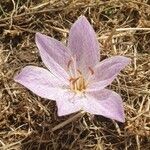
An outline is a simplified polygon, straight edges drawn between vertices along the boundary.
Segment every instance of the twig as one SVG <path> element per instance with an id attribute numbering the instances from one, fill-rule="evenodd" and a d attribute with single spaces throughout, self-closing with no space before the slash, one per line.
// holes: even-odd
<path id="1" fill-rule="evenodd" d="M 14 28 L 19 30 L 31 33 L 36 34 L 34 33 L 38 32 L 30 29 L 23 28 L 18 26 L 15 26 L 13 25 Z"/>
<path id="2" fill-rule="evenodd" d="M 84 111 L 81 111 L 75 115 L 72 117 L 71 117 L 67 120 L 57 125 L 53 128 L 52 129 L 53 132 L 65 126 L 71 122 L 79 117 L 83 116 L 85 113 Z"/>
<path id="3" fill-rule="evenodd" d="M 4 145 L 1 147 L 0 146 L 0 150 L 7 150 L 12 148 L 13 147 L 14 148 L 16 146 L 21 146 L 21 142 L 24 140 L 21 140 L 10 144 Z"/>
<path id="4" fill-rule="evenodd" d="M 141 150 L 140 145 L 139 137 L 140 136 L 136 135 L 136 140 L 137 146 L 137 150 Z"/>
<path id="5" fill-rule="evenodd" d="M 128 30 L 132 31 L 141 30 L 150 31 L 150 28 L 119 28 L 115 30 L 118 31 L 130 31 Z"/>
<path id="6" fill-rule="evenodd" d="M 30 8 L 30 10 L 35 10 L 43 8 L 50 4 L 50 2 L 46 2 L 41 4 L 40 4 L 34 7 Z"/>
<path id="7" fill-rule="evenodd" d="M 23 13 L 19 15 L 13 16 L 12 19 L 14 19 L 22 17 L 29 15 L 32 15 L 41 13 L 45 13 L 52 12 L 60 11 L 63 9 L 60 8 L 56 8 L 58 9 L 49 9 L 38 11 L 33 12 Z M 7 17 L 7 18 L 0 19 L 0 22 L 6 21 L 11 19 L 11 17 Z"/>

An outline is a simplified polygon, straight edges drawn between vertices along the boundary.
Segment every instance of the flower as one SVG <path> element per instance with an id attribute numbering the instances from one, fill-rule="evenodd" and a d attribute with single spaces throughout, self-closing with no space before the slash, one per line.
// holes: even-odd
<path id="1" fill-rule="evenodd" d="M 105 117 L 117 120 L 124 123 L 124 113 L 122 100 L 120 96 L 116 93 L 106 88 L 116 77 L 119 72 L 130 62 L 130 59 L 122 56 L 117 56 L 109 58 L 99 62 L 99 45 L 97 40 L 96 35 L 92 27 L 88 21 L 85 16 L 80 16 L 78 20 L 72 25 L 69 35 L 68 43 L 67 47 L 60 42 L 53 38 L 47 36 L 40 33 L 36 33 L 35 40 L 41 56 L 43 62 L 48 69 L 48 70 L 40 67 L 32 66 L 27 66 L 15 77 L 15 81 L 21 84 L 26 87 L 34 93 L 43 98 L 46 98 L 51 100 L 55 100 L 58 108 L 58 115 L 61 116 L 70 114 L 78 111 L 83 110 L 92 114 L 105 116 Z"/>

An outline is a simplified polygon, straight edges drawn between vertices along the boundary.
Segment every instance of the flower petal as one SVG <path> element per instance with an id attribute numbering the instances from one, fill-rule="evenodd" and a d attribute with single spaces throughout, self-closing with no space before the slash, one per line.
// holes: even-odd
<path id="1" fill-rule="evenodd" d="M 124 117 L 124 113 L 122 100 L 120 96 L 116 93 L 112 91 L 107 89 L 104 89 L 100 91 L 95 91 L 87 93 L 87 100 L 84 104 L 84 110 L 92 114 L 105 116 L 106 117 L 112 119 L 114 119 L 118 121 L 123 122 L 125 121 Z"/>
<path id="2" fill-rule="evenodd" d="M 68 62 L 70 61 L 71 57 L 70 53 L 69 55 L 69 50 L 60 42 L 56 40 L 55 39 L 39 33 L 36 33 L 36 35 L 35 40 L 40 53 L 41 57 L 43 61 L 46 66 L 52 73 L 63 81 L 67 80 L 69 77 L 66 71 L 67 71 Z"/>
<path id="3" fill-rule="evenodd" d="M 121 56 L 115 56 L 104 60 L 101 62 L 96 66 L 95 66 L 94 70 L 94 74 L 90 80 L 90 84 L 88 88 L 88 90 L 99 90 L 104 88 L 110 84 L 111 84 L 111 83 L 116 77 L 121 70 L 130 63 L 131 60 L 129 58 Z"/>
<path id="4" fill-rule="evenodd" d="M 16 76 L 15 76 L 14 80 L 19 83 L 26 87 L 34 93 L 43 98 L 52 99 L 50 100 L 55 100 L 59 97 L 63 90 L 63 87 L 67 85 L 65 85 L 57 78 L 47 70 L 43 68 L 32 66 L 28 66 L 24 68 L 23 68 L 21 72 Z"/>
<path id="5" fill-rule="evenodd" d="M 98 53 L 99 48 L 98 39 L 97 41 L 96 35 L 92 27 L 86 18 L 87 17 L 81 16 L 73 25 L 71 28 L 69 35 L 68 44 L 69 49 L 72 51 L 74 57 L 75 55 L 77 60 L 77 65 L 78 69 L 81 69 L 81 71 L 86 71 L 84 72 L 88 73 L 86 72 L 90 70 L 87 68 L 95 66 L 99 59 L 99 51 Z"/>
<path id="6" fill-rule="evenodd" d="M 62 116 L 77 112 L 78 110 L 79 112 L 82 108 L 83 102 L 85 97 L 79 96 L 72 92 L 67 91 L 60 97 L 58 97 L 60 98 L 56 101 L 58 109 L 58 116 Z"/>

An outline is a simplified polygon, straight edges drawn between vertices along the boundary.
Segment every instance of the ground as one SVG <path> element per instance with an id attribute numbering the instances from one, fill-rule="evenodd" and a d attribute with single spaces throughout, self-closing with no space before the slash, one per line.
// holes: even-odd
<path id="1" fill-rule="evenodd" d="M 32 150 L 36 149 L 41 150 L 150 150 L 150 59 L 150 1 L 148 0 L 76 0 L 1 0 L 0 3 L 0 149 L 5 150 Z M 22 86 L 14 82 L 13 77 L 25 66 L 31 64 L 37 66 L 44 66 L 38 52 L 34 41 L 36 32 L 41 32 L 57 39 L 65 43 L 67 39 L 69 29 L 74 22 L 81 14 L 86 16 L 94 28 L 97 34 L 101 48 L 100 51 L 101 55 L 101 59 L 116 55 L 123 55 L 132 59 L 132 63 L 122 71 L 114 82 L 108 87 L 121 95 L 125 110 L 126 119 L 125 123 L 121 123 L 99 116 L 93 116 L 87 113 L 72 119 L 76 114 L 58 118 L 56 105 L 54 101 L 43 99 L 37 96 Z M 60 124 L 64 126 L 57 126 Z"/>

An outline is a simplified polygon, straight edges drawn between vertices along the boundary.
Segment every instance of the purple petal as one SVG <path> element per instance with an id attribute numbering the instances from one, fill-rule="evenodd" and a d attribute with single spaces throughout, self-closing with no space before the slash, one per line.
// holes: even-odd
<path id="1" fill-rule="evenodd" d="M 43 68 L 32 66 L 28 66 L 24 68 L 23 68 L 21 72 L 14 78 L 15 81 L 21 84 L 30 90 L 34 93 L 43 98 L 52 99 L 50 100 L 55 100 L 59 97 L 63 90 L 62 88 L 65 86 L 60 80 L 53 75 L 47 70 Z"/>
<path id="2" fill-rule="evenodd" d="M 112 91 L 105 89 L 104 89 L 100 91 L 95 91 L 87 93 L 87 100 L 84 105 L 84 110 L 92 114 L 105 116 L 106 117 L 112 119 L 114 119 L 118 121 L 123 122 L 125 121 L 124 117 L 124 113 L 122 100 L 120 96 L 116 93 Z"/>
<path id="3" fill-rule="evenodd" d="M 116 57 L 112 57 L 104 60 L 97 65 L 94 69 L 94 74 L 90 80 L 90 84 L 88 88 L 90 88 L 87 90 L 99 90 L 104 88 L 110 84 L 111 84 L 111 83 L 116 77 L 121 70 L 130 63 L 131 60 L 129 58 L 121 56 L 114 56 Z"/>
<path id="4" fill-rule="evenodd" d="M 56 101 L 58 109 L 58 116 L 62 116 L 77 112 L 78 110 L 79 112 L 82 108 L 82 105 L 84 104 L 82 104 L 84 100 L 84 97 L 81 97 L 72 92 L 67 91 L 60 97 L 58 97 L 60 98 Z"/>
<path id="5" fill-rule="evenodd" d="M 70 31 L 69 36 L 68 42 L 68 46 L 72 52 L 74 57 L 75 55 L 77 60 L 77 65 L 78 69 L 81 69 L 81 71 L 85 71 L 86 74 L 88 70 L 89 72 L 89 67 L 91 67 L 95 66 L 99 59 L 98 51 L 99 49 L 99 45 L 97 40 L 96 35 L 92 27 L 88 21 L 84 16 L 81 16 L 73 25 Z"/>
<path id="6" fill-rule="evenodd" d="M 36 35 L 35 40 L 40 53 L 41 57 L 43 61 L 46 66 L 52 73 L 63 81 L 67 80 L 69 77 L 66 71 L 67 71 L 67 67 L 69 62 L 71 58 L 71 55 L 69 54 L 69 50 L 60 42 L 52 38 L 45 35 L 39 34 L 41 33 L 36 33 Z"/>

